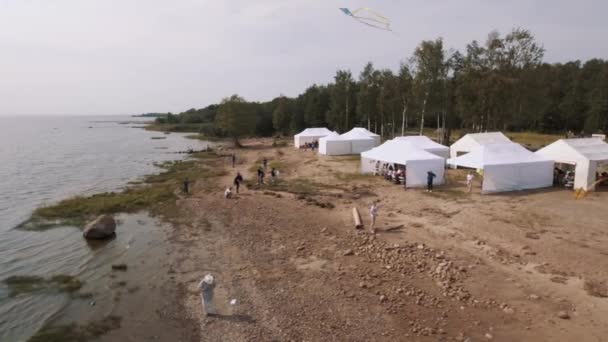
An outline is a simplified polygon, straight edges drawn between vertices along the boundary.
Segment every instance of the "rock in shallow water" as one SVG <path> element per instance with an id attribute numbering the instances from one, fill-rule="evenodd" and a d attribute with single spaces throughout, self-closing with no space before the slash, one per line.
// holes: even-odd
<path id="1" fill-rule="evenodd" d="M 113 237 L 115 235 L 116 227 L 116 222 L 114 218 L 110 215 L 101 215 L 93 221 L 88 223 L 85 227 L 83 233 L 84 238 L 89 239 L 104 239 Z"/>

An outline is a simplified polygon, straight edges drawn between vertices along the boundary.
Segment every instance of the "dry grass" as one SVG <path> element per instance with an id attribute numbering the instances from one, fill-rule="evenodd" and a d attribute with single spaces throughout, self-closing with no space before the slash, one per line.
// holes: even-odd
<path id="1" fill-rule="evenodd" d="M 605 282 L 601 281 L 591 280 L 586 280 L 584 283 L 584 290 L 591 296 L 597 297 L 604 298 L 608 297 L 608 288 Z"/>

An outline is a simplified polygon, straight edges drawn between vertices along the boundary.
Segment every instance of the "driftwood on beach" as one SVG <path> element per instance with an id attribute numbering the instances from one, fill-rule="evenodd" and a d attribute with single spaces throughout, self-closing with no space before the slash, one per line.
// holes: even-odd
<path id="1" fill-rule="evenodd" d="M 364 227 L 362 222 L 361 217 L 357 208 L 355 207 L 354 206 L 352 213 L 353 213 L 353 217 L 356 229 L 361 229 Z"/>

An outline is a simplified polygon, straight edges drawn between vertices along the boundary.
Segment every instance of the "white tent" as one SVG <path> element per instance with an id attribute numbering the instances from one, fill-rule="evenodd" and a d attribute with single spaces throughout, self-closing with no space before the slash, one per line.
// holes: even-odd
<path id="1" fill-rule="evenodd" d="M 294 144 L 295 148 L 298 148 L 306 143 L 309 143 L 317 141 L 322 137 L 331 136 L 336 136 L 339 134 L 326 128 L 308 128 L 298 134 L 294 135 Z"/>
<path id="2" fill-rule="evenodd" d="M 380 136 L 369 131 L 363 128 L 353 128 L 352 130 L 339 136 L 330 136 L 319 139 L 319 153 L 326 155 L 341 155 L 358 154 L 362 152 L 367 151 L 379 145 L 380 141 Z"/>
<path id="3" fill-rule="evenodd" d="M 552 186 L 553 180 L 553 169 L 554 163 L 551 159 L 532 153 L 520 145 L 515 143 L 510 142 L 501 144 L 490 144 L 474 148 L 471 152 L 459 157 L 449 159 L 447 164 L 483 170 L 483 176 L 482 193 L 510 191 L 548 187 Z"/>
<path id="4" fill-rule="evenodd" d="M 438 156 L 446 159 L 450 157 L 450 148 L 446 146 L 440 144 L 436 142 L 425 136 L 404 136 L 400 137 L 396 137 L 395 139 L 405 141 L 412 144 L 415 148 L 421 149 L 434 154 Z"/>
<path id="5" fill-rule="evenodd" d="M 464 153 L 467 153 L 480 146 L 483 146 L 491 144 L 498 144 L 511 143 L 512 141 L 508 138 L 501 132 L 489 132 L 485 133 L 475 133 L 467 134 L 463 137 L 455 142 L 450 146 L 450 157 L 455 158 Z"/>
<path id="6" fill-rule="evenodd" d="M 399 139 L 393 139 L 369 151 L 361 153 L 361 173 L 374 173 L 376 162 L 385 163 L 406 165 L 406 187 L 416 187 L 425 186 L 427 182 L 427 172 L 432 171 L 436 176 L 434 184 L 444 184 L 445 159 L 423 150 L 417 148 L 410 143 Z"/>
<path id="7" fill-rule="evenodd" d="M 537 151 L 536 154 L 553 160 L 558 163 L 562 163 L 575 165 L 575 170 L 574 189 L 593 190 L 596 176 L 595 175 L 599 165 L 608 164 L 608 144 L 604 142 L 601 138 L 581 138 L 579 139 L 561 139 Z"/>

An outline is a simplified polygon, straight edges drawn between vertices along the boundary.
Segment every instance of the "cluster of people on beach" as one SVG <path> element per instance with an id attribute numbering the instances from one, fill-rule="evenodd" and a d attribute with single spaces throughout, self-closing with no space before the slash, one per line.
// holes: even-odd
<path id="1" fill-rule="evenodd" d="M 244 179 L 241 173 L 237 172 L 232 185 L 227 188 L 224 193 L 224 197 L 228 199 L 233 197 L 232 187 L 234 186 L 237 194 L 239 194 L 240 186 Z M 257 172 L 257 178 L 256 185 L 265 185 L 266 171 L 268 168 L 268 158 L 263 158 L 262 164 L 258 167 Z M 270 174 L 270 184 L 275 184 L 277 180 L 279 174 L 279 170 L 275 167 L 271 167 Z M 232 153 L 232 162 L 234 167 L 236 157 Z"/>
<path id="2" fill-rule="evenodd" d="M 309 143 L 310 142 L 305 143 L 302 146 L 306 152 L 309 148 L 313 152 L 314 152 L 316 148 L 317 150 L 319 146 L 319 142 L 318 141 L 314 141 Z"/>

